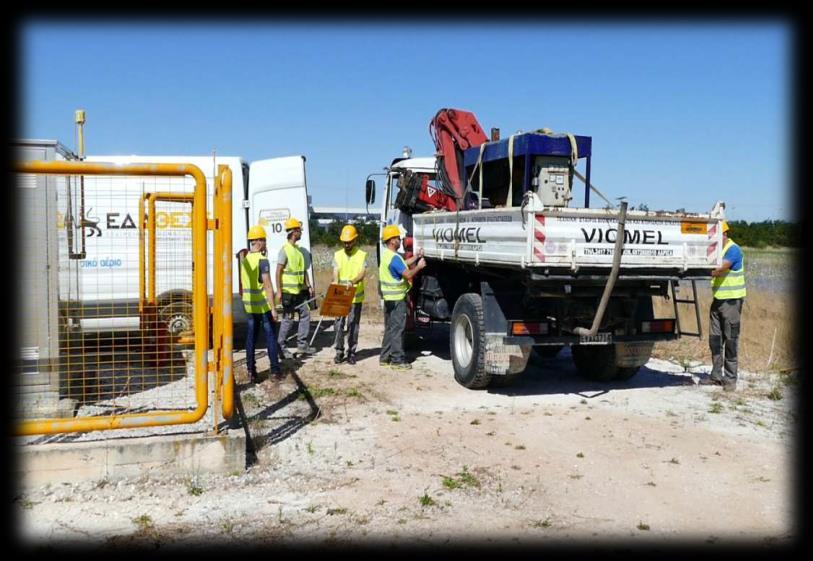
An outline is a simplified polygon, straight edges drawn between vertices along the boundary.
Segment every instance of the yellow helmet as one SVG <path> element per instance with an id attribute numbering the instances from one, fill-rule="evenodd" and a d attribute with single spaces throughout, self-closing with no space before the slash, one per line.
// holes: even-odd
<path id="1" fill-rule="evenodd" d="M 285 222 L 284 227 L 286 231 L 297 228 L 302 228 L 302 224 L 301 221 L 297 220 L 296 218 L 290 217 Z"/>
<path id="2" fill-rule="evenodd" d="M 727 221 L 723 221 L 722 224 L 722 232 L 724 233 L 728 231 L 729 229 L 729 227 Z"/>
<path id="3" fill-rule="evenodd" d="M 353 225 L 347 225 L 343 226 L 340 237 L 340 241 L 344 242 L 348 242 L 352 241 L 358 237 L 358 233 L 356 229 Z"/>
<path id="4" fill-rule="evenodd" d="M 385 242 L 394 237 L 400 237 L 401 234 L 398 225 L 390 224 L 385 227 L 382 233 L 381 239 Z"/>
<path id="5" fill-rule="evenodd" d="M 264 227 L 260 225 L 253 225 L 249 230 L 246 238 L 250 241 L 260 239 L 266 239 L 266 233 Z"/>

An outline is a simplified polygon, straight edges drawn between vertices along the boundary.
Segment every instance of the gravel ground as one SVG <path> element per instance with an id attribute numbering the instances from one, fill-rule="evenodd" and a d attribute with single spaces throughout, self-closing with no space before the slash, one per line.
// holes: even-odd
<path id="1" fill-rule="evenodd" d="M 709 365 L 683 366 L 654 358 L 630 381 L 605 384 L 585 381 L 577 376 L 567 349 L 541 366 L 534 367 L 509 388 L 481 391 L 466 390 L 453 380 L 446 336 L 439 330 L 422 341 L 412 371 L 396 372 L 378 366 L 377 355 L 383 325 L 364 323 L 358 363 L 333 365 L 332 329 L 316 338 L 317 356 L 285 364 L 288 375 L 281 383 L 248 384 L 238 365 L 238 389 L 257 456 L 243 473 L 157 477 L 43 486 L 20 493 L 14 500 L 17 537 L 27 546 L 74 544 L 99 548 L 114 545 L 140 545 L 178 551 L 215 544 L 315 545 L 525 545 L 582 543 L 595 544 L 697 544 L 710 547 L 744 543 L 790 545 L 797 537 L 793 499 L 797 386 L 774 374 L 743 372 L 736 394 L 696 384 Z"/>

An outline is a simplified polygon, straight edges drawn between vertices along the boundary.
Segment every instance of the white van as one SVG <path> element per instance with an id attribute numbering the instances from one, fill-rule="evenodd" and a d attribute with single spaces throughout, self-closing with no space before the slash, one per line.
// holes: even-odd
<path id="1" fill-rule="evenodd" d="M 84 201 L 85 218 L 84 257 L 79 264 L 79 296 L 81 330 L 87 332 L 139 329 L 138 305 L 139 299 L 139 201 L 143 193 L 156 191 L 191 192 L 194 184 L 189 177 L 118 177 L 92 178 L 88 175 L 85 180 Z M 312 287 L 314 281 L 308 224 L 309 209 L 304 156 L 279 157 L 247 163 L 238 157 L 212 156 L 89 155 L 84 160 L 88 162 L 123 164 L 150 163 L 188 163 L 199 167 L 206 177 L 208 194 L 207 211 L 211 219 L 215 171 L 218 165 L 228 165 L 232 173 L 232 202 L 233 252 L 247 247 L 246 234 L 249 227 L 261 223 L 266 229 L 269 260 L 274 281 L 277 255 L 286 239 L 284 220 L 294 216 L 304 224 L 299 244 L 305 254 L 307 270 Z M 161 203 L 156 203 L 157 253 L 156 293 L 160 316 L 174 335 L 192 328 L 191 307 L 192 268 L 191 245 L 191 207 L 182 203 Z M 245 313 L 239 293 L 240 276 L 236 259 L 233 263 L 233 316 L 235 324 L 245 323 Z M 212 291 L 212 235 L 210 231 L 208 245 L 208 287 Z"/>

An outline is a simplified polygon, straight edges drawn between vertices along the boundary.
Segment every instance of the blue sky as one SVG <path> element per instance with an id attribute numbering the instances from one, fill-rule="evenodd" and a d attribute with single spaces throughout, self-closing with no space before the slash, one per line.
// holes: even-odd
<path id="1" fill-rule="evenodd" d="M 593 137 L 592 181 L 608 197 L 626 196 L 632 205 L 645 204 L 651 209 L 708 211 L 717 199 L 726 201 L 729 220 L 797 219 L 791 175 L 793 68 L 793 29 L 783 20 L 640 22 L 497 21 L 389 24 L 376 21 L 199 22 L 195 24 L 105 20 L 90 22 L 28 19 L 19 28 L 20 137 L 56 139 L 75 149 L 74 109 L 87 111 L 86 152 L 92 154 L 208 155 L 212 152 L 253 160 L 304 153 L 310 193 L 316 206 L 364 206 L 363 183 L 369 173 L 381 171 L 408 144 L 417 156 L 434 153 L 427 124 L 438 109 L 449 106 L 474 112 L 485 131 L 498 126 L 504 135 L 543 128 Z M 599 198 L 592 196 L 592 206 L 602 206 Z"/>

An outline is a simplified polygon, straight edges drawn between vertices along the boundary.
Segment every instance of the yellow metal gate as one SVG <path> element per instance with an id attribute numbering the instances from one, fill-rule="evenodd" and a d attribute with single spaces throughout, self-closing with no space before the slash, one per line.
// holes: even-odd
<path id="1" fill-rule="evenodd" d="M 47 270 L 46 290 L 27 292 L 24 273 L 16 294 L 26 302 L 17 326 L 26 333 L 26 346 L 20 350 L 17 374 L 21 405 L 17 414 L 18 435 L 45 434 L 193 423 L 199 421 L 209 409 L 209 373 L 214 381 L 213 425 L 217 428 L 219 408 L 226 419 L 233 411 L 231 284 L 231 170 L 226 166 L 218 166 L 212 198 L 213 218 L 207 218 L 207 188 L 205 176 L 198 167 L 188 164 L 140 164 L 120 165 L 69 161 L 17 162 L 19 192 L 43 187 L 37 205 L 18 204 L 19 220 L 45 216 L 41 224 L 28 224 L 26 231 L 42 238 L 43 266 L 27 272 L 31 276 Z M 211 230 L 214 253 L 212 291 L 207 288 L 207 245 Z M 52 315 L 58 321 L 38 322 L 32 309 Z M 44 380 L 36 392 L 26 391 L 34 374 Z M 104 208 L 104 230 L 98 225 Z M 70 408 L 54 406 L 68 401 Z M 27 248 L 39 246 L 36 239 Z"/>

